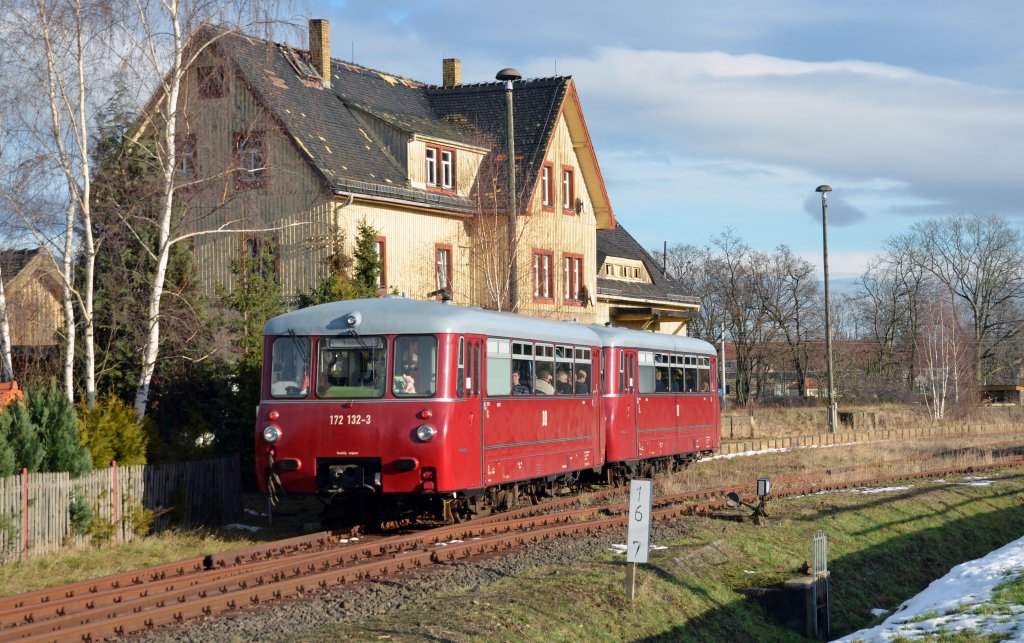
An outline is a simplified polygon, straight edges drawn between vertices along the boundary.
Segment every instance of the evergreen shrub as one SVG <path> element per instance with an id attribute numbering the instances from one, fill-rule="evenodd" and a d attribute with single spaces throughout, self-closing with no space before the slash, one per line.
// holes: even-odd
<path id="1" fill-rule="evenodd" d="M 112 459 L 124 466 L 147 464 L 147 448 L 150 438 L 146 426 L 139 426 L 133 407 L 112 393 L 98 400 L 94 409 L 89 410 L 83 402 L 78 405 L 78 433 L 82 443 L 90 451 L 93 467 L 100 468 L 107 467 Z M 151 422 L 147 417 L 144 423 Z"/>
<path id="2" fill-rule="evenodd" d="M 44 454 L 41 464 L 41 471 L 57 472 L 68 471 L 74 478 L 92 470 L 92 457 L 79 439 L 77 416 L 74 407 L 54 381 L 48 386 L 37 389 L 28 396 L 28 404 L 31 423 L 37 427 Z"/>

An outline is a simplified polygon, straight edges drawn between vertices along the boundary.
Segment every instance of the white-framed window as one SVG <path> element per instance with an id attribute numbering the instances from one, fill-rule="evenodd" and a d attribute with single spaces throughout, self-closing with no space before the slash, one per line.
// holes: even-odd
<path id="1" fill-rule="evenodd" d="M 442 149 L 440 154 L 441 158 L 441 164 L 440 187 L 447 190 L 453 189 L 454 183 L 454 153 L 450 150 L 446 150 Z"/>
<path id="2" fill-rule="evenodd" d="M 447 289 L 451 290 L 452 270 L 451 255 L 451 247 L 444 245 L 437 245 L 435 251 L 435 284 L 437 290 Z"/>
<path id="3" fill-rule="evenodd" d="M 437 165 L 437 148 L 427 147 L 425 151 L 425 181 L 428 186 L 436 186 L 438 182 Z"/>
<path id="4" fill-rule="evenodd" d="M 563 167 L 562 172 L 562 201 L 563 209 L 567 211 L 571 211 L 575 209 L 575 193 L 574 172 L 572 168 Z"/>
<path id="5" fill-rule="evenodd" d="M 581 287 L 583 283 L 583 259 L 581 256 L 565 254 L 563 258 L 563 291 L 565 302 L 579 302 L 581 293 Z"/>
<path id="6" fill-rule="evenodd" d="M 535 251 L 533 255 L 533 265 L 534 299 L 541 300 L 549 300 L 553 299 L 553 270 L 552 272 L 553 254 L 549 251 Z"/>
<path id="7" fill-rule="evenodd" d="M 450 191 L 455 190 L 456 180 L 456 159 L 455 150 L 433 146 L 426 146 L 425 151 L 425 183 L 429 187 Z"/>
<path id="8" fill-rule="evenodd" d="M 553 167 L 550 163 L 545 163 L 542 167 L 541 179 L 542 205 L 546 208 L 551 208 L 554 206 L 553 181 L 552 173 Z"/>

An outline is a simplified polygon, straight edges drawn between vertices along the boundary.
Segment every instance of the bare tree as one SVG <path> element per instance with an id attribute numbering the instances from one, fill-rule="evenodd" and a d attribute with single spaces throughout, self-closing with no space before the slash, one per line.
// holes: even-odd
<path id="1" fill-rule="evenodd" d="M 1004 219 L 989 215 L 974 215 L 969 217 L 961 216 L 948 221 L 935 219 L 916 224 L 910 232 L 911 239 L 922 249 L 923 267 L 965 304 L 971 323 L 976 351 L 974 362 L 977 381 L 981 383 L 998 376 L 1006 367 L 1000 367 L 994 359 L 1005 345 L 1017 340 L 1021 336 L 1022 322 L 1018 313 L 1024 296 L 1024 241 L 1019 230 L 1010 226 Z"/>
<path id="2" fill-rule="evenodd" d="M 756 274 L 752 284 L 757 291 L 761 307 L 786 343 L 789 360 L 794 370 L 800 397 L 806 396 L 807 391 L 806 380 L 808 367 L 810 342 L 821 337 L 821 310 L 818 282 L 814 273 L 816 268 L 809 261 L 795 256 L 787 246 L 781 245 L 772 253 L 762 255 L 755 260 Z"/>

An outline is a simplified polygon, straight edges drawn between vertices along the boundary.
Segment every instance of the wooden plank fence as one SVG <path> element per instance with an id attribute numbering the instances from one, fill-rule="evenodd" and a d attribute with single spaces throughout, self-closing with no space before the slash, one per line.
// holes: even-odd
<path id="1" fill-rule="evenodd" d="M 143 508 L 155 514 L 153 529 L 158 530 L 173 526 L 191 526 L 199 524 L 221 524 L 238 520 L 241 515 L 241 486 L 239 460 L 237 455 L 218 459 L 157 465 L 118 466 L 115 462 L 107 469 L 97 470 L 73 480 L 68 473 L 23 473 L 0 479 L 0 564 L 55 550 L 84 548 L 95 539 L 108 539 L 113 543 L 128 542 L 136 537 L 136 523 Z M 77 533 L 72 520 L 72 508 L 76 498 L 92 510 L 92 528 L 89 533 Z"/>

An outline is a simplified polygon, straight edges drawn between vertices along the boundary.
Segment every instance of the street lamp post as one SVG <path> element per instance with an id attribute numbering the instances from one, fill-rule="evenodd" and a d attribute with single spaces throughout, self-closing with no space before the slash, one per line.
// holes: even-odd
<path id="1" fill-rule="evenodd" d="M 504 82 L 506 96 L 507 128 L 508 211 L 507 216 L 509 264 L 509 281 L 508 285 L 509 299 L 509 311 L 515 312 L 518 302 L 518 280 L 517 257 L 517 209 L 514 134 L 513 103 L 513 82 L 522 78 L 521 73 L 515 68 L 504 68 L 497 73 L 496 79 Z"/>
<path id="2" fill-rule="evenodd" d="M 827 371 L 828 401 L 828 429 L 830 433 L 835 433 L 838 423 L 834 384 L 831 321 L 830 290 L 828 262 L 827 195 L 833 189 L 828 185 L 819 185 L 815 191 L 821 194 L 823 229 L 823 257 L 826 349 Z"/>

